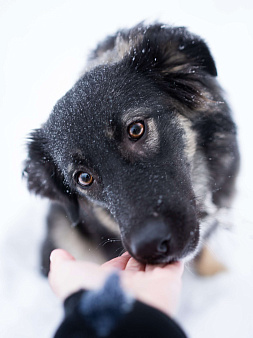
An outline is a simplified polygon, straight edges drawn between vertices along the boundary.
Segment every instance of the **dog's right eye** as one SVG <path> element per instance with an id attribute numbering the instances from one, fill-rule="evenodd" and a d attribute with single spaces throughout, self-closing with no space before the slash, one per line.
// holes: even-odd
<path id="1" fill-rule="evenodd" d="M 90 186 L 93 182 L 93 176 L 86 172 L 79 172 L 74 175 L 74 176 L 77 183 L 82 187 L 86 187 Z"/>

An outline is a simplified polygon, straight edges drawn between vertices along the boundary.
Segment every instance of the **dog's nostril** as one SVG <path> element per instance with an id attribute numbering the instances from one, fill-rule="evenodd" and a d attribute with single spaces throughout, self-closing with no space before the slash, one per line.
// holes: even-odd
<path id="1" fill-rule="evenodd" d="M 160 253 L 167 253 L 169 251 L 170 239 L 169 237 L 168 239 L 166 239 L 160 242 L 157 247 L 157 251 Z"/>

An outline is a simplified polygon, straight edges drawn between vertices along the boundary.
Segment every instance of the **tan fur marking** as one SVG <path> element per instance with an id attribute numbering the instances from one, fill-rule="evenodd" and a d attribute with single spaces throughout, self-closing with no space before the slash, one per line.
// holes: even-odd
<path id="1" fill-rule="evenodd" d="M 169 69 L 169 73 L 173 73 L 183 71 L 186 69 L 186 65 L 182 64 L 184 65 L 179 65 Z"/>
<path id="2" fill-rule="evenodd" d="M 149 109 L 146 108 L 142 110 L 138 109 L 130 109 L 124 112 L 124 113 L 122 117 L 122 123 L 127 129 L 127 126 L 131 123 L 135 121 L 141 120 L 145 120 L 146 121 L 148 133 L 145 141 L 143 144 L 142 149 L 138 147 L 138 154 L 141 156 L 148 156 L 151 152 L 151 154 L 156 152 L 158 150 L 160 142 L 159 133 L 155 122 L 153 118 L 149 118 Z M 137 151 L 135 145 L 134 145 L 132 150 L 137 153 Z"/>
<path id="3" fill-rule="evenodd" d="M 64 217 L 59 217 L 58 221 L 54 224 L 54 228 L 52 230 L 52 238 L 56 246 L 56 247 L 64 249 L 70 252 L 76 259 L 87 260 L 95 263 L 102 264 L 105 260 L 99 249 L 87 240 L 80 236 L 76 229 L 71 227 L 67 219 L 63 216 Z"/>
<path id="4" fill-rule="evenodd" d="M 182 71 L 186 70 L 189 66 L 188 62 L 187 64 L 187 59 L 184 54 L 180 53 L 176 53 L 173 55 L 171 55 L 171 50 L 172 48 L 176 48 L 176 46 L 173 47 L 166 50 L 168 51 L 165 51 L 165 66 L 164 70 L 161 71 L 164 73 L 171 73 L 175 72 Z M 171 67 L 171 66 L 174 62 L 178 65 L 172 68 Z"/>
<path id="5" fill-rule="evenodd" d="M 126 111 L 122 114 L 122 124 L 126 125 L 126 126 L 133 122 L 137 120 L 139 120 L 143 119 L 143 115 L 145 115 L 145 111 L 144 113 L 139 109 L 129 109 Z"/>
<path id="6" fill-rule="evenodd" d="M 101 65 L 108 64 L 112 64 L 116 63 L 120 61 L 124 58 L 126 54 L 130 52 L 133 47 L 137 44 L 140 43 L 143 38 L 143 35 L 139 35 L 136 37 L 131 38 L 128 40 L 123 39 L 123 38 L 119 33 L 115 41 L 115 45 L 113 49 L 106 50 L 101 51 L 95 59 L 90 61 L 87 66 L 86 71 L 90 70 L 95 67 Z"/>
<path id="7" fill-rule="evenodd" d="M 131 47 L 130 42 L 123 39 L 121 35 L 118 35 L 116 39 L 115 45 L 115 49 L 118 55 L 119 59 L 121 59 L 130 51 Z"/>
<path id="8" fill-rule="evenodd" d="M 194 266 L 197 273 L 202 276 L 212 276 L 225 271 L 228 269 L 220 262 L 218 260 L 210 251 L 205 245 L 202 250 L 195 260 L 194 261 Z"/>
<path id="9" fill-rule="evenodd" d="M 191 127 L 191 123 L 188 119 L 181 115 L 178 115 L 178 120 L 185 133 L 184 142 L 185 140 L 186 145 L 185 152 L 187 157 L 189 161 L 189 163 L 192 163 L 194 155 L 196 151 L 196 133 Z"/>
<path id="10" fill-rule="evenodd" d="M 152 152 L 156 152 L 159 146 L 159 135 L 155 121 L 152 119 L 148 119 L 147 122 L 148 127 L 149 131 L 148 131 L 149 133 L 146 141 L 146 145 L 147 151 Z"/>
<path id="11" fill-rule="evenodd" d="M 103 226 L 112 232 L 116 234 L 115 235 L 119 236 L 120 235 L 120 231 L 118 225 L 113 219 L 107 211 L 100 207 L 96 207 L 94 210 L 95 212 L 96 218 L 101 222 Z"/>
<path id="12" fill-rule="evenodd" d="M 142 42 L 143 38 L 143 34 L 138 33 L 140 34 L 134 35 L 129 37 L 129 40 L 125 40 L 119 32 L 115 40 L 115 44 L 113 49 L 106 50 L 102 50 L 99 52 L 97 57 L 89 62 L 85 70 L 85 71 L 89 71 L 97 66 L 107 64 L 112 64 L 116 63 L 120 61 L 124 58 L 126 54 L 130 53 L 133 48 Z"/>

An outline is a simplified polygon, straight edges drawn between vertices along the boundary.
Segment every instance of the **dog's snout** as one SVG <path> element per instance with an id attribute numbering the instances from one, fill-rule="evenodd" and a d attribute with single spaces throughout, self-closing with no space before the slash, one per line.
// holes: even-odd
<path id="1" fill-rule="evenodd" d="M 141 261 L 146 261 L 150 262 L 154 260 L 158 259 L 163 256 L 168 256 L 171 250 L 172 234 L 171 236 L 170 226 L 160 219 L 155 218 L 147 221 L 146 224 L 136 231 L 133 235 L 130 242 L 130 250 L 133 255 L 137 259 Z"/>

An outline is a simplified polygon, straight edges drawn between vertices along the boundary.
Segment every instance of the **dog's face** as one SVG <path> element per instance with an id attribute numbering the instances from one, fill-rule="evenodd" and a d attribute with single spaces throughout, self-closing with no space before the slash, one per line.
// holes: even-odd
<path id="1" fill-rule="evenodd" d="M 204 82 L 204 75 L 212 77 L 215 67 L 206 46 L 199 40 L 199 51 L 205 55 L 201 68 L 191 54 L 187 43 L 182 49 L 182 39 L 175 40 L 171 46 L 171 54 L 159 47 L 158 41 L 155 42 L 157 47 L 153 55 L 143 58 L 143 45 L 139 45 L 140 53 L 134 51 L 135 56 L 125 56 L 121 61 L 96 67 L 85 73 L 75 85 L 56 105 L 47 122 L 33 134 L 30 146 L 30 158 L 27 163 L 28 180 L 30 189 L 50 198 L 59 200 L 71 210 L 73 221 L 85 216 L 87 204 L 98 205 L 109 211 L 113 218 L 117 221 L 124 246 L 137 260 L 147 263 L 161 263 L 180 259 L 193 254 L 199 244 L 199 209 L 196 202 L 192 178 L 192 166 L 196 145 L 193 132 L 188 125 L 189 117 L 203 106 L 198 76 L 194 73 L 198 70 Z M 188 53 L 181 53 L 184 48 Z"/>

